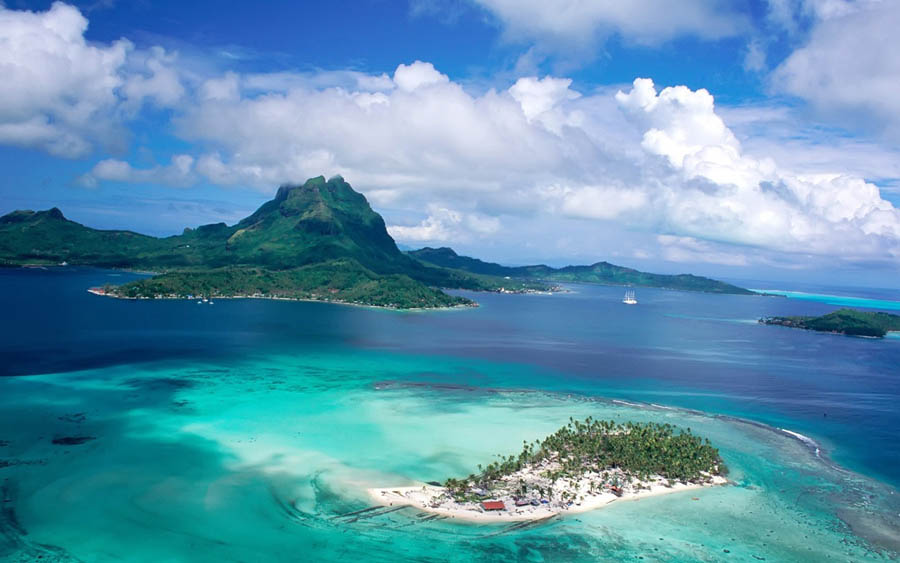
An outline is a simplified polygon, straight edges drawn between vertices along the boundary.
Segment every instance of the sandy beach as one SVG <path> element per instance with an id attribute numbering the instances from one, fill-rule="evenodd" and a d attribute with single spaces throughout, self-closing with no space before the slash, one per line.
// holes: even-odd
<path id="1" fill-rule="evenodd" d="M 565 503 L 554 500 L 534 505 L 517 506 L 511 497 L 503 498 L 487 497 L 483 500 L 498 500 L 503 502 L 505 508 L 501 510 L 485 511 L 479 502 L 458 503 L 448 495 L 446 488 L 425 484 L 417 486 L 378 488 L 368 489 L 368 493 L 374 501 L 385 506 L 409 505 L 428 512 L 462 520 L 479 523 L 535 521 L 549 518 L 559 515 L 580 513 L 604 507 L 616 501 L 634 501 L 655 496 L 678 493 L 727 484 L 727 479 L 714 475 L 710 483 L 696 484 L 676 483 L 669 487 L 662 478 L 643 482 L 640 488 L 629 485 L 625 487 L 622 496 L 618 496 L 607 490 L 597 493 L 586 493 L 575 502 Z M 572 486 L 580 490 L 587 489 L 588 478 Z"/>

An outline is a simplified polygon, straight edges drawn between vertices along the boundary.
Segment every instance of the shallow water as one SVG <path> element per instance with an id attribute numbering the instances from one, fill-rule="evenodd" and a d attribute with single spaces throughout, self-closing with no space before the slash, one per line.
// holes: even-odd
<path id="1" fill-rule="evenodd" d="M 792 299 L 812 301 L 844 307 L 866 308 L 871 309 L 893 311 L 900 310 L 900 301 L 889 299 L 882 299 L 866 297 L 812 293 L 774 289 L 754 289 L 754 291 L 783 296 Z"/>
<path id="2" fill-rule="evenodd" d="M 242 561 L 362 559 L 577 561 L 640 558 L 662 561 L 723 560 L 814 561 L 892 558 L 900 530 L 898 494 L 886 483 L 897 475 L 879 461 L 895 456 L 896 440 L 887 434 L 897 397 L 898 343 L 817 335 L 751 323 L 755 312 L 787 301 L 642 291 L 641 305 L 624 312 L 613 304 L 619 288 L 583 288 L 563 296 L 477 296 L 485 305 L 480 310 L 403 314 L 309 303 L 218 301 L 214 307 L 182 302 L 124 302 L 85 295 L 82 286 L 108 275 L 101 271 L 5 273 L 0 282 L 17 284 L 19 300 L 6 308 L 32 314 L 14 329 L 5 322 L 4 367 L 8 373 L 26 373 L 32 357 L 46 355 L 35 375 L 0 377 L 0 458 L 4 497 L 0 557 L 17 560 L 165 561 Z M 531 527 L 469 525 L 435 519 L 409 508 L 341 516 L 370 506 L 364 489 L 465 475 L 497 454 L 518 451 L 522 441 L 545 436 L 573 417 L 654 420 L 688 426 L 720 446 L 733 486 L 629 502 Z M 819 457 L 810 445 L 773 428 L 780 427 L 812 436 L 821 448 Z M 865 476 L 872 465 L 887 470 L 881 482 Z M 54 445 L 62 437 L 94 438 L 77 445 Z M 858 442 L 865 433 L 873 436 L 870 446 Z"/>

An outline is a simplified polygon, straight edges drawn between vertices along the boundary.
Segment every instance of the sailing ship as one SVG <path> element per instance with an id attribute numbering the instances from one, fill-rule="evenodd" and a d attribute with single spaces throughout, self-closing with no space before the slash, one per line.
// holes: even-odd
<path id="1" fill-rule="evenodd" d="M 633 305 L 638 303 L 636 299 L 634 290 L 626 290 L 625 295 L 622 302 L 629 305 Z"/>

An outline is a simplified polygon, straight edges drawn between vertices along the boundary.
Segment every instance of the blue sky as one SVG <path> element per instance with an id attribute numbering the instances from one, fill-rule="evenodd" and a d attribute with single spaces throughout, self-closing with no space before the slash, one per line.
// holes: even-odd
<path id="1" fill-rule="evenodd" d="M 270 197 L 281 182 L 301 182 L 308 176 L 342 174 L 383 214 L 393 236 L 405 246 L 450 245 L 462 252 L 507 263 L 581 263 L 603 260 L 659 271 L 689 271 L 729 277 L 838 281 L 891 286 L 900 262 L 900 107 L 893 89 L 900 80 L 900 56 L 885 48 L 900 20 L 899 3 L 879 0 L 633 1 L 434 0 L 236 3 L 99 1 L 71 3 L 9 1 L 0 11 L 0 67 L 8 78 L 0 85 L 0 211 L 59 206 L 70 218 L 98 228 L 126 228 L 157 235 L 177 234 L 185 226 L 240 219 Z"/>

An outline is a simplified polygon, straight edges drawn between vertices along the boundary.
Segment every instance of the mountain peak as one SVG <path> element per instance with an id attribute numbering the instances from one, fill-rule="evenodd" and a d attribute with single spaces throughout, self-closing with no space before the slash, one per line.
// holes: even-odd
<path id="1" fill-rule="evenodd" d="M 374 271 L 397 271 L 406 266 L 408 258 L 399 251 L 387 232 L 382 218 L 372 209 L 364 196 L 356 191 L 339 175 L 326 180 L 322 175 L 300 184 L 287 184 L 280 186 L 274 199 L 265 203 L 251 215 L 237 224 L 227 242 L 228 253 L 241 259 L 272 266 L 289 267 L 340 257 L 352 258 Z"/>
<path id="2" fill-rule="evenodd" d="M 59 208 L 55 207 L 44 211 L 22 210 L 16 210 L 0 217 L 0 223 L 8 224 L 12 223 L 31 222 L 46 218 L 51 220 L 68 221 Z"/>
<path id="3" fill-rule="evenodd" d="M 58 207 L 53 207 L 46 211 L 37 213 L 42 214 L 50 218 L 60 220 L 66 220 L 66 218 Z"/>
<path id="4" fill-rule="evenodd" d="M 338 194 L 345 195 L 349 194 L 360 195 L 352 189 L 349 183 L 346 182 L 342 176 L 337 175 L 327 180 L 321 175 L 316 177 L 310 178 L 301 184 L 284 184 L 279 187 L 275 197 L 275 201 L 284 201 L 291 197 L 295 197 L 304 193 L 321 195 L 323 189 L 332 194 Z"/>

